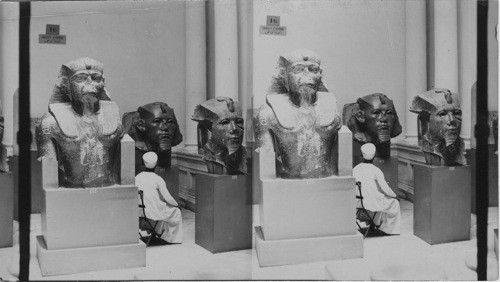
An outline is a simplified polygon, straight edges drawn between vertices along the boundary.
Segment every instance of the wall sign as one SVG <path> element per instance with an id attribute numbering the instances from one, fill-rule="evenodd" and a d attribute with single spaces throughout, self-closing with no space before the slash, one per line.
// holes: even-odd
<path id="1" fill-rule="evenodd" d="M 280 16 L 267 16 L 266 24 L 265 26 L 261 25 L 260 28 L 260 34 L 269 35 L 277 35 L 286 36 L 286 27 L 284 26 L 280 26 Z"/>
<path id="2" fill-rule="evenodd" d="M 48 24 L 46 26 L 46 34 L 39 34 L 39 43 L 46 44 L 66 44 L 66 35 L 60 35 L 59 33 L 60 29 L 60 25 Z"/>

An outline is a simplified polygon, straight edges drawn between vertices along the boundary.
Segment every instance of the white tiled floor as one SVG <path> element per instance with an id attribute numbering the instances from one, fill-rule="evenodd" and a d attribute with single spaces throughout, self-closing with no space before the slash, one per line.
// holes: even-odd
<path id="1" fill-rule="evenodd" d="M 402 234 L 398 236 L 368 238 L 364 240 L 364 258 L 339 261 L 331 261 L 272 267 L 259 267 L 255 249 L 213 254 L 194 243 L 194 232 L 195 228 L 194 213 L 188 210 L 183 210 L 184 234 L 183 243 L 174 245 L 152 246 L 147 248 L 147 267 L 102 271 L 58 276 L 42 277 L 36 256 L 35 236 L 41 234 L 40 214 L 32 214 L 30 279 L 35 280 L 182 280 L 186 279 L 207 280 L 270 280 L 279 279 L 320 280 L 334 278 L 340 280 L 371 280 L 378 270 L 382 274 L 387 273 L 388 268 L 392 268 L 392 273 L 398 273 L 398 277 L 418 279 L 439 279 L 439 274 L 444 275 L 447 280 L 476 280 L 476 274 L 466 266 L 466 260 L 473 264 L 476 256 L 475 216 L 472 214 L 471 240 L 431 246 L 413 235 L 413 203 L 401 200 L 402 214 Z M 18 246 L 0 249 L 0 278 L 6 280 L 11 278 L 7 269 L 17 268 L 18 254 Z M 498 228 L 498 208 L 489 208 L 489 249 L 493 250 L 493 228 Z M 498 276 L 498 263 L 492 250 L 488 257 L 489 262 L 488 273 L 489 280 L 496 280 Z M 254 219 L 258 219 L 258 207 L 254 207 Z"/>

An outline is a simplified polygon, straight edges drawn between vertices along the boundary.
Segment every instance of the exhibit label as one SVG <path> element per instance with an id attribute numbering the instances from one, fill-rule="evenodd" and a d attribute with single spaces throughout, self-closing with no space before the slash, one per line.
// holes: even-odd
<path id="1" fill-rule="evenodd" d="M 39 34 L 39 43 L 48 44 L 66 44 L 66 35 L 61 35 L 59 34 L 60 30 L 60 25 L 51 24 L 47 24 L 46 27 L 46 34 Z"/>

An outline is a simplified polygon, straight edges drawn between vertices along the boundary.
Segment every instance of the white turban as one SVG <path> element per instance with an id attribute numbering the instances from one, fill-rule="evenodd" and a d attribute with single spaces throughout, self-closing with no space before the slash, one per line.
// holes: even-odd
<path id="1" fill-rule="evenodd" d="M 146 167 L 146 168 L 151 169 L 155 167 L 157 163 L 158 159 L 158 157 L 156 153 L 154 152 L 148 152 L 144 154 L 142 158 Z"/>
<path id="2" fill-rule="evenodd" d="M 364 159 L 367 160 L 372 160 L 374 157 L 376 152 L 376 148 L 374 144 L 370 143 L 367 143 L 361 146 L 361 151 Z"/>

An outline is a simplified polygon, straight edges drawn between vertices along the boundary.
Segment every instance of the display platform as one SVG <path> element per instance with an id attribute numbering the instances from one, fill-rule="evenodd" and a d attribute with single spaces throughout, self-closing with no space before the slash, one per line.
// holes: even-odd
<path id="1" fill-rule="evenodd" d="M 414 194 L 414 235 L 420 238 L 431 245 L 435 244 L 466 240 L 470 240 L 471 214 L 471 170 L 470 166 L 456 166 L 452 167 L 444 166 L 431 166 L 424 164 L 414 164 L 414 181 L 415 185 Z"/>
<path id="2" fill-rule="evenodd" d="M 156 174 L 163 178 L 167 186 L 167 188 L 172 197 L 178 202 L 179 202 L 179 167 L 177 166 L 172 166 L 168 168 L 165 168 L 167 169 L 157 167 L 155 170 Z"/>
<path id="3" fill-rule="evenodd" d="M 42 236 L 37 236 L 37 255 L 42 275 L 47 276 L 69 274 L 93 271 L 138 267 L 144 267 L 146 264 L 146 259 L 145 244 L 141 241 L 131 244 L 112 245 L 106 246 L 79 248 L 70 248 L 55 250 L 48 250 L 44 240 Z"/>
<path id="4" fill-rule="evenodd" d="M 13 231 L 14 209 L 14 173 L 4 173 L 0 172 L 0 191 L 2 191 L 2 197 L 0 197 L 0 248 L 9 247 L 13 246 Z"/>
<path id="5" fill-rule="evenodd" d="M 296 264 L 320 261 L 350 259 L 363 257 L 363 238 L 360 234 L 339 236 L 330 236 L 310 238 L 275 240 L 264 240 L 262 231 L 260 227 L 256 227 L 256 250 L 260 266 L 274 266 Z"/>
<path id="6" fill-rule="evenodd" d="M 252 248 L 252 176 L 248 174 L 246 175 L 218 175 L 203 173 L 198 173 L 195 179 L 196 197 L 195 230 L 195 243 L 199 245 L 213 253 L 215 253 Z"/>
<path id="7" fill-rule="evenodd" d="M 498 181 L 499 180 L 498 175 L 499 171 L 498 166 L 498 155 L 495 153 L 497 149 L 493 144 L 489 144 L 488 147 L 488 191 L 489 195 L 488 200 L 488 207 L 498 207 L 499 192 Z M 472 208 L 472 212 L 476 214 L 476 184 L 474 180 L 476 175 L 476 149 L 467 149 L 466 152 L 467 163 L 471 168 L 472 189 L 471 188 L 472 195 L 471 202 Z"/>
<path id="8" fill-rule="evenodd" d="M 139 239 L 138 234 L 138 188 L 132 185 L 122 186 L 117 185 L 107 187 L 80 189 L 70 188 L 54 188 L 44 189 L 42 193 L 42 232 L 45 244 L 49 250 L 56 249 L 102 246 L 137 243 Z"/>
<path id="9" fill-rule="evenodd" d="M 363 256 L 363 237 L 355 230 L 355 182 L 353 176 L 333 176 L 333 177 L 314 179 L 261 179 L 260 232 L 256 239 L 256 249 L 260 266 L 270 266 L 352 258 L 358 258 Z"/>
<path id="10" fill-rule="evenodd" d="M 494 231 L 494 250 L 497 260 L 499 259 L 498 252 L 499 251 L 498 244 L 498 228 L 495 228 Z"/>

